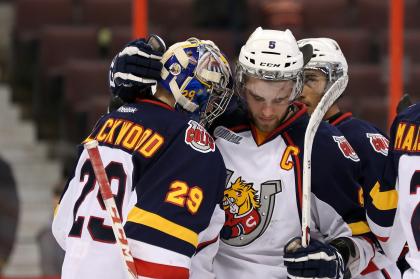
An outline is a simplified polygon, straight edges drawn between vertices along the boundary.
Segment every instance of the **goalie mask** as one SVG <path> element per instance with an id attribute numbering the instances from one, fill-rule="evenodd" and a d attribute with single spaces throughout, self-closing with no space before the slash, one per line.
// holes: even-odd
<path id="1" fill-rule="evenodd" d="M 336 80 L 343 76 L 348 76 L 348 65 L 346 60 L 338 44 L 335 40 L 328 38 L 309 38 L 307 39 L 303 39 L 298 41 L 299 47 L 303 47 L 310 44 L 313 48 L 313 54 L 311 59 L 308 64 L 303 68 L 306 70 L 318 70 L 322 72 L 326 75 L 327 79 L 327 85 L 324 92 L 328 90 Z"/>
<path id="2" fill-rule="evenodd" d="M 300 49 L 293 35 L 290 30 L 283 31 L 271 30 L 264 30 L 259 26 L 251 35 L 246 43 L 241 49 L 236 69 L 236 76 L 235 83 L 237 92 L 242 93 L 246 80 L 247 76 L 269 81 L 293 81 L 294 83 L 292 91 L 289 98 L 290 102 L 296 99 L 300 94 L 303 88 L 303 67 L 309 60 L 312 54 L 312 49 L 310 45 Z"/>
<path id="3" fill-rule="evenodd" d="M 232 95 L 232 79 L 230 67 L 225 57 L 212 41 L 202 40 L 191 38 L 186 41 L 174 44 L 165 53 L 161 61 L 163 65 L 160 84 L 165 88 L 172 93 L 176 101 L 176 109 L 181 110 L 188 113 L 191 118 L 199 122 L 204 126 L 208 125 L 224 112 Z"/>

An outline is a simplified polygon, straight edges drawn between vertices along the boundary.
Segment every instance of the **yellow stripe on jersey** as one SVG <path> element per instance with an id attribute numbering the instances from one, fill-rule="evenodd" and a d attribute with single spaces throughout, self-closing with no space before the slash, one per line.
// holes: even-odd
<path id="1" fill-rule="evenodd" d="M 53 217 L 55 217 L 57 214 L 59 206 L 59 204 L 57 204 L 54 209 Z"/>
<path id="2" fill-rule="evenodd" d="M 378 209 L 381 210 L 389 210 L 394 209 L 397 207 L 398 199 L 398 192 L 395 190 L 383 191 L 382 193 L 380 190 L 380 185 L 377 181 L 375 185 L 370 192 L 370 197 L 371 195 L 373 205 Z"/>
<path id="3" fill-rule="evenodd" d="M 128 221 L 144 225 L 155 229 L 189 243 L 195 247 L 199 246 L 198 245 L 198 234 L 191 230 L 175 223 L 154 213 L 138 208 L 139 207 L 135 207 L 129 212 L 127 220 Z"/>
<path id="4" fill-rule="evenodd" d="M 367 233 L 371 231 L 366 221 L 361 221 L 357 222 L 348 224 L 352 232 L 352 235 L 361 235 Z"/>

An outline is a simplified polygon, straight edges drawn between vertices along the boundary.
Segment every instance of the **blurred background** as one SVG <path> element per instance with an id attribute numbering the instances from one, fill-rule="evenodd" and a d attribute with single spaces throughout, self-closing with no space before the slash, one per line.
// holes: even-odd
<path id="1" fill-rule="evenodd" d="M 100 115 L 106 112 L 110 94 L 108 87 L 108 67 L 114 55 L 133 38 L 133 0 L 0 0 L 0 158 L 0 275 L 16 278 L 58 275 L 62 255 L 55 245 L 49 230 L 56 195 L 61 191 L 75 155 L 75 145 L 85 138 Z M 147 32 L 161 35 L 168 45 L 192 37 L 213 40 L 226 54 L 233 65 L 236 61 L 240 48 L 255 28 L 280 29 L 290 28 L 297 38 L 330 36 L 339 43 L 349 64 L 349 85 L 341 100 L 342 107 L 359 117 L 372 122 L 384 131 L 388 131 L 389 89 L 391 80 L 389 73 L 390 25 L 391 4 L 395 1 L 404 2 L 403 33 L 404 51 L 401 60 L 402 92 L 410 94 L 414 101 L 420 101 L 420 0 L 164 0 L 149 0 L 147 4 Z"/>

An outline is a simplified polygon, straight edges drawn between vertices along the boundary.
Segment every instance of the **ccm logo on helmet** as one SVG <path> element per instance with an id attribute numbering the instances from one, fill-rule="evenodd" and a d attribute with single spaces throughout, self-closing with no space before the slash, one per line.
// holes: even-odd
<path id="1" fill-rule="evenodd" d="M 204 153 L 210 152 L 214 152 L 215 150 L 215 144 L 214 140 L 208 132 L 198 123 L 192 120 L 188 122 L 189 126 L 186 131 L 185 136 L 185 143 L 190 146 L 195 150 Z"/>
<path id="2" fill-rule="evenodd" d="M 262 62 L 261 61 L 260 66 L 275 67 L 279 67 L 282 65 L 280 64 L 276 64 L 270 63 Z"/>

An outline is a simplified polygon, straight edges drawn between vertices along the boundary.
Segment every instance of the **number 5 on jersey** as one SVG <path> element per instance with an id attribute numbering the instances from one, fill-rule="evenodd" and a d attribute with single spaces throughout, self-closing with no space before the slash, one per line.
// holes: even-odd
<path id="1" fill-rule="evenodd" d="M 203 199 L 203 193 L 202 189 L 198 186 L 190 187 L 185 182 L 181 181 L 175 181 L 170 184 L 169 191 L 166 196 L 165 201 L 181 207 L 186 207 L 191 214 L 195 214 L 198 210 L 200 206 Z"/>

